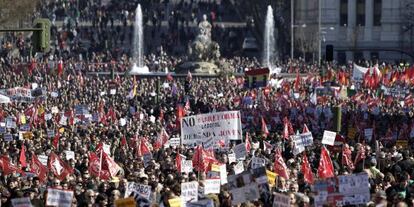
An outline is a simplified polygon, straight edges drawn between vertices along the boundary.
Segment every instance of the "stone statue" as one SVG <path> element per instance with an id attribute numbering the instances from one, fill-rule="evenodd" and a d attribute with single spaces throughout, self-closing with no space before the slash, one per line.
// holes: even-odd
<path id="1" fill-rule="evenodd" d="M 211 40 L 211 34 L 212 26 L 207 20 L 207 16 L 203 14 L 203 21 L 200 22 L 198 26 L 198 34 L 194 41 L 192 42 L 190 47 L 188 51 L 190 61 L 196 61 L 211 62 L 216 61 L 219 59 L 220 55 L 220 50 L 219 45 L 215 42 Z"/>

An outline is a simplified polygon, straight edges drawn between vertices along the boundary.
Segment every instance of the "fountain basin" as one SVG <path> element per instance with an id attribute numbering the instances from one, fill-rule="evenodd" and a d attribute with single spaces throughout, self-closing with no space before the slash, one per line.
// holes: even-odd
<path id="1" fill-rule="evenodd" d="M 135 64 L 134 64 L 130 71 L 129 72 L 130 75 L 146 74 L 147 74 L 151 73 L 149 72 L 149 68 L 146 66 L 141 66 L 141 67 Z"/>

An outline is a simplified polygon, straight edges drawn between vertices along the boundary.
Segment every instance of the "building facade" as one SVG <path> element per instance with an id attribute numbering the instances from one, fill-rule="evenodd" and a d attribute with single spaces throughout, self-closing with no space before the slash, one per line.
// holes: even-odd
<path id="1" fill-rule="evenodd" d="M 414 59 L 409 54 L 413 54 L 414 28 L 414 0 L 292 0 L 294 3 L 294 22 L 295 52 L 306 54 L 317 54 L 319 49 L 319 44 L 314 44 L 321 40 L 321 44 L 320 48 L 323 60 L 324 58 L 326 45 L 333 45 L 334 49 L 334 58 L 339 62 L 345 62 L 348 60 L 373 60 L 378 59 L 382 61 L 399 61 L 402 59 L 412 63 Z M 320 28 L 319 30 L 319 11 L 321 15 Z"/>

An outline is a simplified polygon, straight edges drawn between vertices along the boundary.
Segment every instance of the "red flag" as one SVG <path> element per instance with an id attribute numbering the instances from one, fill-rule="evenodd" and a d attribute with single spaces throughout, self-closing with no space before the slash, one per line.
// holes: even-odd
<path id="1" fill-rule="evenodd" d="M 213 163 L 218 161 L 215 159 L 214 152 L 210 150 L 206 150 L 201 146 L 197 146 L 195 149 L 195 151 L 192 159 L 193 163 L 193 167 L 198 171 L 204 171 L 208 170 L 208 166 L 209 166 Z"/>
<path id="2" fill-rule="evenodd" d="M 332 162 L 328 152 L 326 148 L 324 147 L 322 147 L 321 152 L 321 156 L 319 164 L 318 171 L 319 178 L 323 179 L 332 177 L 336 176 L 334 174 L 334 170 Z"/>
<path id="3" fill-rule="evenodd" d="M 269 134 L 269 132 L 265 121 L 263 117 L 261 119 L 261 124 L 262 132 L 266 138 Z"/>
<path id="4" fill-rule="evenodd" d="M 250 133 L 246 132 L 245 143 L 247 153 L 250 153 L 251 148 L 251 144 L 249 138 L 249 134 Z"/>
<path id="5" fill-rule="evenodd" d="M 348 168 L 352 170 L 354 169 L 354 165 L 351 160 L 352 160 L 352 153 L 348 146 L 349 145 L 344 145 L 342 152 L 342 165 L 344 165 L 348 167 Z"/>
<path id="6" fill-rule="evenodd" d="M 99 178 L 105 180 L 109 180 L 110 178 L 110 174 L 108 170 L 104 169 L 103 169 L 101 160 L 95 153 L 91 152 L 89 154 L 89 161 L 88 170 L 91 175 Z M 103 151 L 100 153 L 104 153 Z"/>
<path id="7" fill-rule="evenodd" d="M 283 134 L 283 138 L 288 140 L 289 139 L 289 135 L 295 134 L 294 133 L 293 128 L 291 123 L 287 117 L 284 117 L 283 121 L 284 125 Z"/>
<path id="8" fill-rule="evenodd" d="M 185 115 L 185 111 L 182 105 L 177 105 L 176 114 L 176 125 L 178 129 L 180 128 L 180 124 L 181 120 Z"/>
<path id="9" fill-rule="evenodd" d="M 54 140 L 53 138 L 52 145 L 53 145 L 55 149 L 59 149 L 58 148 L 59 143 L 60 135 L 58 131 L 55 135 Z"/>
<path id="10" fill-rule="evenodd" d="M 177 154 L 176 157 L 175 161 L 176 163 L 176 167 L 178 172 L 181 173 L 181 165 L 182 159 L 186 159 L 186 157 L 180 154 Z"/>
<path id="11" fill-rule="evenodd" d="M 264 149 L 264 151 L 268 150 L 272 150 L 273 148 L 273 144 L 272 146 L 269 142 L 263 141 Z"/>
<path id="12" fill-rule="evenodd" d="M 32 155 L 31 166 L 31 172 L 35 174 L 39 179 L 41 182 L 45 182 L 47 179 L 48 168 L 41 163 L 38 158 L 35 154 Z"/>
<path id="13" fill-rule="evenodd" d="M 282 156 L 281 151 L 280 149 L 277 149 L 275 155 L 275 160 L 274 167 L 275 173 L 276 173 L 280 176 L 286 179 L 287 180 L 289 179 L 289 175 L 287 169 L 287 167 L 284 161 Z"/>
<path id="14" fill-rule="evenodd" d="M 120 168 L 118 164 L 108 155 L 104 152 L 102 152 L 102 168 L 103 170 L 107 170 L 112 177 L 116 176 L 116 175 L 120 170 Z"/>
<path id="15" fill-rule="evenodd" d="M 61 77 L 63 73 L 63 61 L 61 60 L 58 61 L 57 70 L 58 76 Z"/>
<path id="16" fill-rule="evenodd" d="M 25 148 L 23 144 L 21 147 L 21 149 L 19 159 L 19 161 L 22 167 L 26 167 L 27 166 L 26 159 Z"/>
<path id="17" fill-rule="evenodd" d="M 163 147 L 162 146 L 166 144 L 169 139 L 169 136 L 164 128 L 162 128 L 154 145 L 154 149 L 157 150 L 158 150 Z"/>
<path id="18" fill-rule="evenodd" d="M 295 91 L 299 91 L 300 83 L 300 78 L 298 70 L 297 72 L 295 81 L 294 86 Z"/>
<path id="19" fill-rule="evenodd" d="M 73 169 L 67 164 L 60 159 L 56 154 L 52 152 L 49 157 L 48 163 L 48 167 L 59 180 L 64 180 L 69 174 L 73 173 Z"/>
<path id="20" fill-rule="evenodd" d="M 5 156 L 1 156 L 0 159 L 0 167 L 2 170 L 4 175 L 8 175 L 12 173 L 16 172 L 20 173 L 24 175 L 24 172 L 11 163 L 10 162 L 9 158 Z"/>
<path id="21" fill-rule="evenodd" d="M 305 123 L 303 129 L 302 133 L 306 133 L 310 131 L 309 130 L 306 124 Z"/>
<path id="22" fill-rule="evenodd" d="M 169 81 L 173 81 L 173 77 L 172 77 L 171 73 L 168 73 L 166 77 L 167 80 Z"/>
<path id="23" fill-rule="evenodd" d="M 127 145 L 127 141 L 125 137 L 126 136 L 122 136 L 121 141 L 121 146 L 126 146 Z"/>
<path id="24" fill-rule="evenodd" d="M 312 171 L 309 163 L 308 160 L 306 153 L 304 151 L 303 155 L 303 159 L 301 167 L 302 173 L 303 173 L 305 182 L 309 184 L 313 184 L 314 183 L 314 179 Z"/>

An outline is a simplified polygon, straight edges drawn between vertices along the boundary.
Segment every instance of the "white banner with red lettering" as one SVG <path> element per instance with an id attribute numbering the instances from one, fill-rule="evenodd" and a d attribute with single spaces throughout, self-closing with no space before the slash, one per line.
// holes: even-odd
<path id="1" fill-rule="evenodd" d="M 181 136 L 182 144 L 193 145 L 201 144 L 210 137 L 214 137 L 218 140 L 242 140 L 242 134 L 241 117 L 239 111 L 227 111 L 225 112 L 221 112 L 204 114 L 192 116 L 183 117 L 181 120 Z"/>

